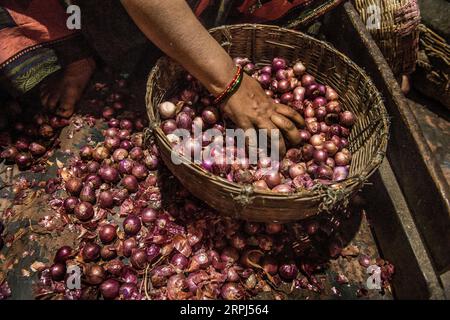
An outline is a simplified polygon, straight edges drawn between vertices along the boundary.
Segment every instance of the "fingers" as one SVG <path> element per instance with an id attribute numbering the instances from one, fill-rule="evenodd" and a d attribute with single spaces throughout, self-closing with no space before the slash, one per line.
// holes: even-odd
<path id="1" fill-rule="evenodd" d="M 267 129 L 268 141 L 269 144 L 269 140 L 271 144 L 271 139 L 272 133 L 277 133 L 279 138 L 278 148 L 281 156 L 284 156 L 286 152 L 286 144 L 284 139 L 282 135 L 280 134 L 279 129 L 273 122 L 268 119 L 264 121 L 260 121 L 258 124 L 258 128 L 261 129 Z"/>
<path id="2" fill-rule="evenodd" d="M 272 122 L 283 132 L 283 134 L 289 141 L 293 146 L 300 144 L 301 140 L 301 137 L 299 131 L 294 124 L 294 123 L 284 116 L 278 113 L 274 113 L 271 117 Z"/>
<path id="3" fill-rule="evenodd" d="M 275 109 L 278 113 L 288 118 L 293 121 L 296 124 L 302 128 L 305 127 L 305 122 L 303 117 L 296 111 L 290 107 L 286 106 L 287 105 L 278 104 Z"/>

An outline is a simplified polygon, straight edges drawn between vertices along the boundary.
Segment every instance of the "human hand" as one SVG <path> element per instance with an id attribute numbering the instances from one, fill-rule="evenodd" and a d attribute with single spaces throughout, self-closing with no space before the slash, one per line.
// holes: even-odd
<path id="1" fill-rule="evenodd" d="M 302 128 L 306 125 L 303 117 L 293 109 L 285 105 L 274 103 L 272 99 L 267 96 L 259 83 L 248 75 L 245 74 L 239 89 L 223 104 L 223 112 L 239 127 L 245 130 L 253 128 L 258 129 L 264 129 L 268 130 L 268 135 L 270 139 L 271 130 L 280 130 L 282 134 L 279 135 L 280 139 L 279 147 L 282 157 L 286 152 L 287 145 L 297 146 L 301 141 L 300 133 L 297 126 Z"/>

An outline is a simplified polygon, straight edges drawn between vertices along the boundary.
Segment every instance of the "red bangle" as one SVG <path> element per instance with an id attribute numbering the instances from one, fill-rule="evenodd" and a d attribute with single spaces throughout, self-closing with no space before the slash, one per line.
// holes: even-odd
<path id="1" fill-rule="evenodd" d="M 237 69 L 237 70 L 234 76 L 232 81 L 231 81 L 223 92 L 218 95 L 214 101 L 214 104 L 217 105 L 227 98 L 233 93 L 235 92 L 242 79 L 243 75 L 243 68 L 239 65 L 238 64 Z"/>

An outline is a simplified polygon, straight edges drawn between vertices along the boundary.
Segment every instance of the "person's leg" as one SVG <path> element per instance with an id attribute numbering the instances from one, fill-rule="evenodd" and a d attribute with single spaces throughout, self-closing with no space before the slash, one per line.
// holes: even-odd
<path id="1" fill-rule="evenodd" d="M 95 70 L 96 64 L 92 57 L 88 57 L 71 63 L 64 67 L 64 69 L 59 72 L 54 74 L 46 79 L 42 84 L 40 93 L 42 105 L 50 110 L 54 111 L 58 115 L 62 117 L 70 117 L 74 112 L 76 103 L 80 100 L 86 86 Z"/>

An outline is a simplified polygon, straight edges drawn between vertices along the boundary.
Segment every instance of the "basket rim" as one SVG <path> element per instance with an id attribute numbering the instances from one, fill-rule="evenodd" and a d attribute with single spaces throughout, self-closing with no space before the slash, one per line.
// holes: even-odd
<path id="1" fill-rule="evenodd" d="M 234 24 L 218 26 L 208 30 L 211 33 L 223 30 L 242 28 L 249 29 L 262 29 L 286 32 L 303 38 L 316 43 L 324 47 L 342 58 L 344 62 L 354 68 L 367 82 L 367 86 L 372 88 L 375 95 L 375 100 L 379 101 L 380 120 L 383 124 L 384 132 L 381 136 L 380 146 L 377 152 L 377 156 L 372 157 L 371 161 L 362 169 L 360 173 L 345 180 L 328 185 L 318 184 L 320 186 L 314 190 L 305 190 L 288 193 L 278 193 L 267 191 L 256 190 L 252 187 L 251 196 L 269 198 L 276 200 L 319 201 L 330 191 L 334 191 L 345 190 L 351 193 L 359 190 L 366 180 L 372 176 L 381 164 L 386 153 L 389 137 L 390 123 L 389 116 L 380 92 L 366 72 L 347 56 L 339 51 L 327 42 L 317 39 L 302 32 L 273 25 L 257 24 L 243 23 L 245 24 Z M 242 185 L 231 182 L 219 176 L 214 175 L 204 170 L 197 164 L 183 157 L 183 164 L 194 170 L 197 175 L 202 175 L 217 182 L 236 194 L 242 194 L 250 185 Z M 153 111 L 154 109 L 149 90 L 146 91 L 146 103 L 147 113 L 151 122 L 151 126 L 149 129 L 152 135 L 157 136 L 160 142 L 163 143 L 165 148 L 172 151 L 172 147 L 169 141 L 159 125 L 160 121 L 155 115 Z M 174 61 L 166 55 L 157 60 L 148 77 L 147 88 L 155 81 L 155 77 L 161 63 L 165 60 Z"/>

